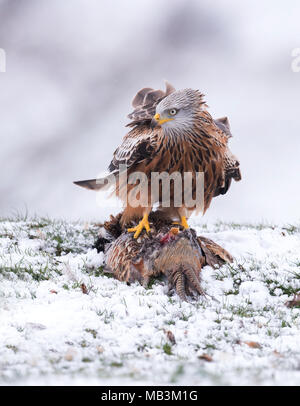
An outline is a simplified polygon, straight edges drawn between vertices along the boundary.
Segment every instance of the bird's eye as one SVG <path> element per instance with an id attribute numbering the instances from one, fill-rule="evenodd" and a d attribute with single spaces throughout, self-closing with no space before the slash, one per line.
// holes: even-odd
<path id="1" fill-rule="evenodd" d="M 174 109 L 170 109 L 169 112 L 170 115 L 173 116 L 177 114 L 177 109 L 173 108 Z"/>

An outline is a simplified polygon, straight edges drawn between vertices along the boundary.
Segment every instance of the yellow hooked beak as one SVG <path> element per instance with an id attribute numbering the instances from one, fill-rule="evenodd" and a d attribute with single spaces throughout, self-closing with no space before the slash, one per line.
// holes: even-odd
<path id="1" fill-rule="evenodd" d="M 159 125 L 165 124 L 164 123 L 175 119 L 171 118 L 167 118 L 163 119 L 160 118 L 160 114 L 156 113 L 153 118 L 155 119 L 153 120 L 156 120 Z"/>

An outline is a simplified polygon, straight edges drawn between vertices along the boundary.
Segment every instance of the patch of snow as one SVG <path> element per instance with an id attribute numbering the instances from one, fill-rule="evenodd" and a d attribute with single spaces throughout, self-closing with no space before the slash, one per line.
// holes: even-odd
<path id="1" fill-rule="evenodd" d="M 222 225 L 196 226 L 198 234 L 206 236 L 228 249 L 235 257 L 234 263 L 216 269 L 206 266 L 202 271 L 202 285 L 208 297 L 187 303 L 181 301 L 177 296 L 167 297 L 164 281 L 157 281 L 148 290 L 136 283 L 130 286 L 101 274 L 104 256 L 92 247 L 98 230 L 92 225 L 35 221 L 0 221 L 0 383 L 18 385 L 66 385 L 165 384 L 170 383 L 194 385 L 298 385 L 300 380 L 300 361 L 299 332 L 300 308 L 286 308 L 285 302 L 292 299 L 294 293 L 300 290 L 300 232 L 284 233 L 280 227 L 258 229 L 254 227 Z M 170 343 L 165 333 L 170 330 L 174 334 L 177 344 Z M 210 363 L 201 357 L 204 353 L 213 358 Z M 82 293 L 81 282 L 87 286 L 88 294 Z"/>

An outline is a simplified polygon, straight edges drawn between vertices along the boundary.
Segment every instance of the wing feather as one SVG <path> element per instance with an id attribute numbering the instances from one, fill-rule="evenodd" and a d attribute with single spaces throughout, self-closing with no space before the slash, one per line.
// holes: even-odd
<path id="1" fill-rule="evenodd" d="M 156 107 L 160 101 L 164 99 L 167 96 L 175 91 L 175 88 L 169 83 L 165 80 L 165 91 L 159 90 L 155 90 L 151 88 L 144 88 L 139 91 L 134 98 L 132 102 L 133 108 L 134 106 L 134 111 L 127 116 L 132 121 L 126 126 L 133 127 L 140 124 L 144 124 L 150 122 L 155 113 Z"/>
<path id="2" fill-rule="evenodd" d="M 207 110 L 200 113 L 201 115 L 202 127 L 204 131 L 203 136 L 203 144 L 208 144 L 203 155 L 210 159 L 205 163 L 206 171 L 206 176 L 205 180 L 210 198 L 207 199 L 208 203 L 212 197 L 223 195 L 229 190 L 232 180 L 239 181 L 241 178 L 240 165 L 238 160 L 232 153 L 228 146 L 229 137 L 232 137 L 228 118 L 224 117 L 217 119 L 213 119 Z M 211 144 L 211 140 L 213 140 L 213 145 Z"/>
<path id="3" fill-rule="evenodd" d="M 122 143 L 116 150 L 113 155 L 113 158 L 109 166 L 109 171 L 112 172 L 118 171 L 120 165 L 125 165 L 130 168 L 146 159 L 148 159 L 152 154 L 155 148 L 155 140 L 153 136 L 153 131 L 151 130 L 149 125 L 141 125 L 131 130 L 124 138 Z"/>

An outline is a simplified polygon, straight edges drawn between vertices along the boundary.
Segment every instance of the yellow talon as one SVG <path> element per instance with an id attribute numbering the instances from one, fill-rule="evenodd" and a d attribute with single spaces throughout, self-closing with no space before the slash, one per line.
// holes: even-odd
<path id="1" fill-rule="evenodd" d="M 181 225 L 184 229 L 188 229 L 189 227 L 189 225 L 188 224 L 185 216 L 181 216 L 181 222 L 173 222 L 173 224 L 177 224 Z"/>
<path id="2" fill-rule="evenodd" d="M 140 222 L 136 227 L 130 228 L 126 231 L 131 232 L 135 232 L 134 237 L 136 239 L 138 238 L 144 227 L 148 233 L 150 230 L 150 226 L 148 220 L 148 214 L 145 214 Z"/>

